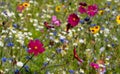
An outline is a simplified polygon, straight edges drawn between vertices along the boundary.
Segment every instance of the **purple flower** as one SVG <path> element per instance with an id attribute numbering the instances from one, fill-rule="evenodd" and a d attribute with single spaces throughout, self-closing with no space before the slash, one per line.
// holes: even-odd
<path id="1" fill-rule="evenodd" d="M 91 5 L 89 5 L 87 9 L 87 14 L 92 17 L 96 15 L 94 14 L 97 14 L 98 10 L 98 6 L 95 4 Z"/>

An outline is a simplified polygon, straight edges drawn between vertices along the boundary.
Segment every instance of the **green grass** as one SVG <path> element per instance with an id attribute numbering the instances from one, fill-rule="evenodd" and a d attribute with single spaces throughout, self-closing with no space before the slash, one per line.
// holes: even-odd
<path id="1" fill-rule="evenodd" d="M 50 73 L 59 74 L 63 74 L 63 70 L 66 74 L 70 74 L 69 70 L 74 70 L 75 74 L 77 74 L 76 71 L 79 74 L 83 74 L 81 73 L 81 69 L 84 70 L 84 74 L 96 74 L 99 72 L 98 71 L 90 67 L 89 62 L 93 62 L 97 63 L 98 60 L 103 60 L 106 68 L 106 74 L 114 74 L 112 73 L 118 74 L 120 73 L 119 68 L 120 70 L 120 54 L 120 49 L 119 51 L 120 45 L 120 34 L 119 36 L 120 29 L 120 25 L 118 25 L 116 21 L 116 17 L 120 12 L 120 8 L 119 4 L 112 1 L 110 7 L 108 7 L 109 10 L 110 8 L 110 12 L 105 11 L 103 15 L 101 15 L 97 14 L 97 15 L 91 18 L 92 22 L 91 24 L 96 24 L 100 26 L 101 28 L 104 27 L 105 29 L 109 29 L 109 34 L 104 33 L 100 33 L 101 29 L 98 33 L 98 36 L 94 36 L 94 34 L 90 33 L 89 30 L 90 24 L 84 23 L 86 24 L 80 24 L 80 23 L 75 27 L 70 30 L 75 30 L 75 32 L 72 31 L 71 36 L 68 34 L 64 34 L 66 27 L 68 15 L 72 13 L 77 13 L 81 20 L 85 20 L 83 19 L 87 17 L 87 14 L 80 14 L 78 11 L 79 3 L 81 2 L 85 2 L 89 5 L 93 4 L 97 4 L 99 8 L 99 10 L 102 8 L 107 8 L 106 0 L 67 0 L 67 2 L 61 2 L 58 0 L 33 0 L 33 3 L 30 3 L 30 5 L 29 10 L 25 10 L 21 13 L 17 12 L 16 10 L 16 6 L 20 3 L 22 3 L 22 0 L 19 1 L 15 0 L 2 0 L 0 3 L 3 1 L 5 4 L 0 10 L 1 14 L 4 10 L 9 10 L 9 11 L 14 13 L 15 15 L 9 18 L 7 18 L 2 15 L 0 15 L 0 25 L 4 21 L 10 22 L 11 23 L 7 25 L 13 26 L 11 25 L 15 23 L 19 25 L 21 29 L 18 29 L 11 27 L 11 30 L 17 31 L 14 33 L 10 31 L 9 32 L 5 33 L 1 32 L 4 30 L 8 30 L 10 28 L 7 26 L 0 26 L 0 40 L 4 45 L 0 47 L 0 59 L 1 59 L 6 56 L 7 60 L 7 61 L 3 63 L 2 62 L 1 60 L 0 65 L 0 74 L 2 73 L 2 70 L 6 74 L 13 74 L 16 69 L 20 69 L 22 67 L 18 67 L 15 62 L 21 61 L 24 64 L 26 60 L 26 56 L 31 56 L 27 51 L 27 43 L 28 45 L 30 39 L 38 39 L 43 43 L 46 50 L 44 53 L 37 56 L 34 56 L 27 64 L 29 67 L 29 72 L 25 72 L 24 67 L 21 71 L 22 74 L 32 74 L 35 72 L 38 74 L 45 74 L 48 70 Z M 51 22 L 51 16 L 54 16 L 53 15 L 57 16 L 57 17 L 61 22 L 61 26 L 59 27 L 55 27 L 55 30 L 47 29 L 45 27 L 43 23 L 46 21 L 50 24 Z M 77 43 L 77 44 L 76 48 L 78 56 L 85 61 L 81 64 L 78 64 L 78 61 L 74 58 L 73 51 L 74 47 L 73 43 Z M 7 47 L 7 42 L 5 42 L 5 38 L 10 38 L 8 37 L 12 37 L 12 42 L 14 43 L 14 47 Z M 68 43 L 64 43 L 60 42 L 56 43 L 55 40 L 59 40 L 60 36 L 58 35 L 64 36 L 65 36 Z M 60 12 L 56 12 L 54 7 L 64 4 L 65 8 L 63 8 Z M 35 19 L 39 22 L 37 22 L 37 26 L 33 26 L 34 22 L 30 22 L 31 19 Z M 43 64 L 43 63 L 48 62 L 47 57 L 51 60 L 47 66 L 43 68 Z M 56 50 L 57 48 L 61 48 L 63 52 L 61 53 L 57 53 Z M 20 41 L 24 41 L 23 44 L 19 42 L 18 41 L 21 35 L 23 40 Z M 84 39 L 85 43 L 83 44 L 79 42 L 80 39 Z M 101 47 L 104 47 L 105 49 L 102 53 L 100 50 Z M 50 35 L 50 33 L 52 33 L 56 31 L 57 35 Z M 33 34 L 25 36 L 24 33 L 28 33 L 29 32 Z M 9 62 L 11 57 L 13 60 L 12 64 Z M 66 46 L 67 50 L 63 50 L 63 46 Z M 80 31 L 77 30 L 82 27 L 84 29 Z M 117 39 L 116 42 L 113 38 L 114 35 Z M 51 40 L 50 41 L 49 36 L 55 39 Z M 51 41 L 53 41 L 54 44 L 50 46 Z M 112 13 L 115 9 L 116 14 L 112 14 Z M 110 47 L 107 45 L 112 45 L 110 44 L 114 44 L 115 45 Z M 15 36 L 20 32 L 22 33 L 18 36 Z M 90 41 L 94 40 L 95 44 Z M 18 15 L 22 13 L 22 17 Z M 105 39 L 109 39 L 106 43 Z M 26 27 L 27 31 L 23 29 Z M 110 58 L 111 59 L 107 60 L 109 56 Z M 39 4 L 35 4 L 36 1 Z M 47 12 L 43 12 L 44 9 Z M 49 12 L 53 10 L 53 13 Z M 45 31 L 43 32 L 39 31 L 41 30 Z M 8 72 L 4 70 L 8 69 Z M 38 28 L 40 30 L 35 30 Z M 43 27 L 44 28 L 39 28 L 39 27 Z M 52 55 L 54 55 L 55 54 L 54 58 Z M 109 19 L 113 18 L 113 20 Z M 86 50 L 91 49 L 88 51 Z M 38 14 L 38 16 L 35 15 Z M 107 35 L 107 37 L 104 36 Z M 7 5 L 9 4 L 10 6 Z M 41 70 L 42 67 L 43 69 Z"/>

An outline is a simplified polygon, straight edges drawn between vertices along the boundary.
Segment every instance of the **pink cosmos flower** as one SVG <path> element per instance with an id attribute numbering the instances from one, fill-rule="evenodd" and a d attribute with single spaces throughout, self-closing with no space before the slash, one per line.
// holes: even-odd
<path id="1" fill-rule="evenodd" d="M 94 17 L 92 16 L 96 16 L 95 15 L 98 11 L 98 6 L 95 4 L 91 5 L 89 5 L 87 9 L 87 13 L 88 15 Z"/>
<path id="2" fill-rule="evenodd" d="M 28 45 L 28 49 L 29 47 L 28 52 L 28 53 L 33 54 L 36 56 L 39 54 L 44 52 L 45 50 L 42 43 L 38 40 L 30 40 L 29 44 Z"/>
<path id="3" fill-rule="evenodd" d="M 17 6 L 17 10 L 18 12 L 22 12 L 24 10 L 24 6 L 20 4 L 20 5 Z"/>
<path id="4" fill-rule="evenodd" d="M 80 6 L 78 9 L 78 11 L 82 14 L 87 12 L 85 7 L 84 6 Z"/>
<path id="5" fill-rule="evenodd" d="M 60 26 L 61 23 L 60 20 L 58 20 L 56 16 L 52 16 L 52 24 L 55 24 L 56 26 Z"/>
<path id="6" fill-rule="evenodd" d="M 68 19 L 68 23 L 73 27 L 75 27 L 77 24 L 78 26 L 78 24 L 80 20 L 78 16 L 74 13 L 73 13 L 69 15 Z"/>
<path id="7" fill-rule="evenodd" d="M 99 65 L 95 63 L 91 62 L 93 63 L 90 63 L 90 66 L 95 69 L 98 69 L 99 67 Z"/>

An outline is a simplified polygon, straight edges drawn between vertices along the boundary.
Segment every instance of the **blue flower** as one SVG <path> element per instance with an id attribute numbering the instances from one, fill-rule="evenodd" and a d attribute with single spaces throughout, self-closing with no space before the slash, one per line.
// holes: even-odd
<path id="1" fill-rule="evenodd" d="M 26 72 L 29 72 L 29 66 L 25 65 L 27 66 L 24 67 Z"/>
<path id="2" fill-rule="evenodd" d="M 90 25 L 91 27 L 96 26 L 96 24 L 92 24 Z"/>
<path id="3" fill-rule="evenodd" d="M 15 28 L 18 28 L 18 25 L 16 24 L 11 25 Z"/>
<path id="4" fill-rule="evenodd" d="M 44 62 L 43 65 L 46 66 L 48 65 L 48 62 Z"/>
<path id="5" fill-rule="evenodd" d="M 6 62 L 7 60 L 6 56 L 5 58 L 4 56 L 1 60 L 2 62 Z"/>
<path id="6" fill-rule="evenodd" d="M 6 45 L 9 47 L 15 46 L 14 45 L 14 43 L 10 42 Z"/>
<path id="7" fill-rule="evenodd" d="M 108 42 L 109 41 L 106 37 L 105 40 L 105 42 Z"/>
<path id="8" fill-rule="evenodd" d="M 56 49 L 57 53 L 60 53 L 62 51 L 60 50 L 62 49 L 58 48 Z"/>
<path id="9" fill-rule="evenodd" d="M 24 44 L 22 47 L 26 49 L 27 48 Z"/>
<path id="10" fill-rule="evenodd" d="M 84 20 L 80 20 L 80 23 L 83 24 L 84 24 Z"/>
<path id="11" fill-rule="evenodd" d="M 60 40 L 63 44 L 65 40 L 66 39 L 61 38 L 60 37 Z"/>
<path id="12" fill-rule="evenodd" d="M 11 62 L 13 62 L 13 58 L 9 58 L 7 59 Z"/>
<path id="13" fill-rule="evenodd" d="M 70 74 L 74 74 L 74 70 L 69 70 L 69 72 Z"/>
<path id="14" fill-rule="evenodd" d="M 26 56 L 26 59 L 30 59 L 31 57 L 30 56 Z"/>
<path id="15" fill-rule="evenodd" d="M 113 47 L 115 47 L 115 44 L 113 43 L 110 45 Z"/>
<path id="16" fill-rule="evenodd" d="M 19 74 L 19 70 L 17 68 L 14 73 L 15 74 Z"/>
<path id="17" fill-rule="evenodd" d="M 88 21 L 90 20 L 90 17 L 87 17 L 83 20 Z"/>
<path id="18" fill-rule="evenodd" d="M 4 2 L 0 2 L 0 6 L 3 6 L 7 4 Z"/>
<path id="19" fill-rule="evenodd" d="M 53 31 L 54 36 L 58 35 L 57 34 L 56 30 L 54 33 Z"/>
<path id="20" fill-rule="evenodd" d="M 106 3 L 109 7 L 111 4 L 111 2 L 109 1 Z"/>
<path id="21" fill-rule="evenodd" d="M 101 30 L 104 30 L 106 28 L 102 27 L 101 26 Z"/>
<path id="22" fill-rule="evenodd" d="M 3 11 L 4 14 L 7 15 L 7 11 Z"/>

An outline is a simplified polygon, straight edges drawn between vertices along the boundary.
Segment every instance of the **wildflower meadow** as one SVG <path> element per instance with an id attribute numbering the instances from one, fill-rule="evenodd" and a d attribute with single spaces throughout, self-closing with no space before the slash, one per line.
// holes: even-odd
<path id="1" fill-rule="evenodd" d="M 0 74 L 120 74 L 120 0 L 0 0 Z"/>

